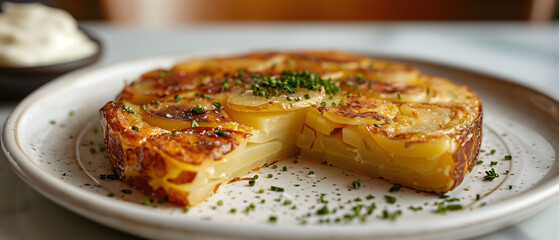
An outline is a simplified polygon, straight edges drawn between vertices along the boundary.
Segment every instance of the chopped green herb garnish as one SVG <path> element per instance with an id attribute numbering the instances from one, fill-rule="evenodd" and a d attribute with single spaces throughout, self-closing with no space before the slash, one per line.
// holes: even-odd
<path id="1" fill-rule="evenodd" d="M 327 206 L 326 205 L 321 208 L 317 210 L 316 214 L 319 215 L 325 215 L 330 213 L 330 212 Z"/>
<path id="2" fill-rule="evenodd" d="M 129 189 L 124 189 L 120 191 L 123 193 L 126 194 L 130 194 L 133 192 Z"/>
<path id="3" fill-rule="evenodd" d="M 215 130 L 214 133 L 219 136 L 221 137 L 225 137 L 229 134 L 228 133 L 227 131 L 219 130 Z"/>
<path id="4" fill-rule="evenodd" d="M 270 222 L 276 222 L 277 220 L 277 216 L 270 216 L 269 219 Z"/>
<path id="5" fill-rule="evenodd" d="M 401 98 L 400 94 L 397 94 L 398 101 L 399 100 L 401 100 Z"/>
<path id="6" fill-rule="evenodd" d="M 145 205 L 151 205 L 152 201 L 152 200 L 148 198 L 149 199 L 144 199 L 146 200 L 142 203 Z"/>
<path id="7" fill-rule="evenodd" d="M 361 182 L 360 180 L 356 180 L 352 182 L 353 189 L 359 189 L 361 186 Z"/>
<path id="8" fill-rule="evenodd" d="M 256 180 L 253 179 L 249 180 L 248 184 L 249 182 L 249 186 L 251 186 L 251 187 L 255 185 L 255 181 Z"/>
<path id="9" fill-rule="evenodd" d="M 194 107 L 187 110 L 188 113 L 201 114 L 205 113 L 204 112 L 204 109 L 202 108 L 200 104 L 199 104 Z"/>
<path id="10" fill-rule="evenodd" d="M 337 94 L 341 89 L 337 86 L 335 82 L 330 79 L 322 79 L 320 75 L 305 71 L 298 71 L 296 72 L 285 70 L 278 76 L 265 76 L 258 74 L 251 74 L 252 81 L 254 82 L 251 88 L 254 95 L 264 96 L 277 90 L 283 94 L 294 94 L 297 90 L 299 88 L 305 89 L 313 91 L 317 91 L 322 88 L 324 89 L 327 94 Z"/>
<path id="11" fill-rule="evenodd" d="M 360 72 L 357 76 L 358 82 L 361 83 L 363 82 L 363 76 Z"/>
<path id="12" fill-rule="evenodd" d="M 193 128 L 193 127 L 197 127 L 200 125 L 194 120 L 192 120 L 190 127 Z"/>
<path id="13" fill-rule="evenodd" d="M 284 192 L 284 188 L 273 186 L 271 186 L 271 190 L 273 191 L 280 192 Z"/>
<path id="14" fill-rule="evenodd" d="M 211 104 L 216 108 L 221 108 L 222 106 L 219 102 L 215 102 Z"/>
<path id="15" fill-rule="evenodd" d="M 236 213 L 237 211 L 237 209 L 235 208 L 231 208 L 230 211 L 230 213 Z"/>
<path id="16" fill-rule="evenodd" d="M 259 189 L 259 193 L 264 193 L 266 191 L 263 189 Z"/>
<path id="17" fill-rule="evenodd" d="M 155 99 L 154 104 L 159 105 L 162 103 L 158 100 L 156 100 Z"/>
<path id="18" fill-rule="evenodd" d="M 391 204 L 395 203 L 397 201 L 396 197 L 391 196 L 387 195 L 384 196 L 386 201 Z"/>
<path id="19" fill-rule="evenodd" d="M 508 155 L 507 155 L 503 158 L 506 160 L 511 160 L 512 158 L 512 156 Z"/>
<path id="20" fill-rule="evenodd" d="M 499 177 L 499 173 L 498 175 L 493 168 L 489 171 L 485 171 L 486 175 L 483 180 L 486 181 L 492 181 L 494 179 Z"/>
<path id="21" fill-rule="evenodd" d="M 309 94 L 305 94 L 304 97 L 306 99 L 310 99 L 310 95 Z"/>
<path id="22" fill-rule="evenodd" d="M 437 205 L 438 207 L 436 211 L 436 213 L 444 213 L 448 211 L 454 211 L 463 209 L 463 206 L 459 204 L 456 204 L 446 205 L 445 202 L 442 202 Z"/>
<path id="23" fill-rule="evenodd" d="M 320 105 L 322 107 L 326 107 L 326 102 L 321 102 Z"/>
<path id="24" fill-rule="evenodd" d="M 170 74 L 170 71 L 163 71 L 159 73 L 159 77 L 161 78 L 164 78 Z"/>
<path id="25" fill-rule="evenodd" d="M 143 104 L 139 107 L 143 110 L 146 110 L 146 106 L 147 105 Z"/>
<path id="26" fill-rule="evenodd" d="M 480 194 L 476 194 L 476 200 L 480 200 L 480 196 L 481 198 Z"/>
<path id="27" fill-rule="evenodd" d="M 403 185 L 398 184 L 394 184 L 390 189 L 389 192 L 396 192 L 400 191 L 400 190 L 402 186 Z"/>
<path id="28" fill-rule="evenodd" d="M 171 134 L 172 137 L 175 137 L 176 136 L 178 132 L 177 131 L 173 131 Z"/>
<path id="29" fill-rule="evenodd" d="M 476 165 L 481 165 L 483 162 L 484 161 L 478 160 L 476 163 Z"/>
<path id="30" fill-rule="evenodd" d="M 491 153 L 492 155 L 496 153 L 496 151 L 497 150 L 493 149 L 490 151 L 490 155 Z"/>
<path id="31" fill-rule="evenodd" d="M 183 98 L 179 95 L 175 95 L 174 98 L 175 102 L 177 102 L 181 100 Z"/>
<path id="32" fill-rule="evenodd" d="M 137 132 L 139 131 L 139 128 L 136 126 L 131 126 L 131 129 Z"/>
<path id="33" fill-rule="evenodd" d="M 268 178 L 272 178 L 274 176 L 272 174 L 268 174 L 267 176 Z"/>
<path id="34" fill-rule="evenodd" d="M 514 187 L 512 185 L 508 185 L 508 189 L 510 190 Z"/>
<path id="35" fill-rule="evenodd" d="M 223 201 L 221 200 L 220 199 L 217 203 L 218 206 L 222 206 L 223 205 Z"/>
<path id="36" fill-rule="evenodd" d="M 331 105 L 332 107 L 336 107 L 336 103 L 334 102 L 332 102 Z"/>
<path id="37" fill-rule="evenodd" d="M 90 153 L 94 153 L 92 154 L 96 153 L 96 149 L 94 147 L 90 147 L 89 149 Z"/>
<path id="38" fill-rule="evenodd" d="M 376 203 L 373 202 L 370 206 L 367 211 L 367 215 L 369 215 L 373 213 L 373 212 L 376 208 Z"/>
<path id="39" fill-rule="evenodd" d="M 185 213 L 189 211 L 190 210 L 190 206 L 186 206 L 185 205 L 184 210 Z"/>
<path id="40" fill-rule="evenodd" d="M 397 210 L 397 211 L 391 213 L 386 209 L 384 210 L 383 211 L 382 217 L 385 219 L 395 220 L 397 217 L 401 216 L 402 213 L 401 210 Z"/>
<path id="41" fill-rule="evenodd" d="M 112 193 L 108 193 L 107 196 L 110 197 L 114 197 L 115 195 L 115 194 L 111 192 Z"/>
<path id="42" fill-rule="evenodd" d="M 498 162 L 496 161 L 491 161 L 490 163 L 490 167 L 497 165 Z"/>
<path id="43" fill-rule="evenodd" d="M 131 114 L 134 114 L 135 113 L 132 108 L 128 106 L 123 104 L 122 107 L 125 111 Z"/>
<path id="44" fill-rule="evenodd" d="M 224 82 L 221 87 L 220 90 L 220 92 L 222 92 L 228 89 L 229 87 L 229 86 L 228 82 Z"/>
<path id="45" fill-rule="evenodd" d="M 409 206 L 409 209 L 413 211 L 418 211 L 424 209 L 420 206 L 416 207 L 412 206 Z"/>
<path id="46" fill-rule="evenodd" d="M 277 165 L 272 165 L 272 169 L 277 169 Z"/>
<path id="47" fill-rule="evenodd" d="M 375 197 L 373 195 L 369 194 L 366 198 L 368 200 L 374 199 Z"/>
<path id="48" fill-rule="evenodd" d="M 444 199 L 449 198 L 449 195 L 444 194 L 439 196 L 440 199 Z"/>
<path id="49" fill-rule="evenodd" d="M 118 178 L 119 178 L 117 174 L 103 174 L 99 175 L 99 177 L 101 180 L 118 180 Z"/>
<path id="50" fill-rule="evenodd" d="M 325 192 L 324 194 L 323 192 L 320 196 L 320 202 L 323 203 L 328 203 L 328 201 L 324 200 L 324 196 L 326 196 Z"/>
<path id="51" fill-rule="evenodd" d="M 252 202 L 250 205 L 246 207 L 245 212 L 249 213 L 248 212 L 255 209 L 255 206 Z"/>

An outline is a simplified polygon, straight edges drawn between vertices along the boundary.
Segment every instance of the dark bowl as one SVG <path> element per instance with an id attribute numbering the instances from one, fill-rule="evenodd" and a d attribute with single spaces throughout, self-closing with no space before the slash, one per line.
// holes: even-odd
<path id="1" fill-rule="evenodd" d="M 102 46 L 101 42 L 87 31 L 81 28 L 80 29 L 88 37 L 98 45 L 98 51 L 92 55 L 85 58 L 57 64 L 28 67 L 4 67 L 0 66 L 0 99 L 10 99 L 8 100 L 21 99 L 42 85 L 60 76 L 70 72 L 90 65 L 98 61 L 102 53 Z"/>

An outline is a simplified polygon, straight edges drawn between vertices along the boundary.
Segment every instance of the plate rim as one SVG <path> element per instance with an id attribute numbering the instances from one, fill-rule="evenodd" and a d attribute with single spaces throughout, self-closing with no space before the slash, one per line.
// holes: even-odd
<path id="1" fill-rule="evenodd" d="M 31 159 L 18 147 L 17 127 L 25 110 L 43 97 L 47 97 L 59 86 L 78 80 L 81 75 L 88 75 L 111 71 L 138 63 L 151 62 L 161 58 L 170 61 L 177 61 L 198 56 L 229 55 L 233 53 L 239 53 L 255 51 L 254 49 L 230 50 L 194 51 L 166 54 L 159 54 L 81 70 L 58 78 L 35 91 L 17 105 L 5 122 L 2 137 L 2 149 L 8 160 L 10 167 L 29 185 L 51 200 L 66 208 L 87 218 L 101 223 L 109 227 L 116 228 L 134 234 L 139 233 L 119 226 L 108 225 L 104 218 L 127 218 L 130 223 L 137 219 L 144 219 L 138 222 L 146 224 L 152 227 L 157 226 L 180 233 L 190 233 L 194 232 L 223 237 L 230 236 L 231 232 L 243 233 L 247 224 L 218 223 L 193 219 L 181 218 L 181 224 L 161 224 L 160 220 L 172 220 L 178 218 L 171 216 L 165 216 L 148 210 L 142 211 L 120 200 L 103 199 L 95 194 L 67 183 L 48 174 L 36 174 L 40 167 L 33 164 Z M 495 202 L 490 209 L 485 209 L 482 217 L 463 216 L 461 221 L 469 224 L 450 224 L 447 220 L 442 230 L 440 226 L 419 230 L 410 230 L 393 234 L 388 231 L 379 232 L 363 231 L 361 227 L 346 226 L 343 230 L 338 229 L 335 231 L 351 232 L 353 237 L 362 238 L 374 236 L 386 238 L 399 237 L 417 237 L 417 234 L 432 234 L 436 231 L 444 236 L 450 236 L 460 230 L 465 234 L 469 232 L 462 229 L 466 225 L 479 225 L 481 217 L 484 226 L 492 226 L 487 232 L 509 225 L 512 221 L 494 221 L 508 214 L 508 219 L 515 219 L 510 215 L 521 216 L 532 210 L 534 215 L 559 197 L 559 175 L 555 175 L 544 184 L 539 184 L 505 201 Z M 555 105 L 559 105 L 559 98 L 550 94 L 548 89 L 543 90 L 533 86 L 529 86 L 481 71 L 433 60 L 402 56 L 402 54 L 381 54 L 361 49 L 357 50 L 340 49 L 378 58 L 389 58 L 393 59 L 415 61 L 441 67 L 450 68 L 454 71 L 466 72 L 481 75 L 506 84 L 518 86 L 553 100 Z M 344 237 L 338 233 L 334 235 L 323 226 L 306 225 L 301 227 L 296 227 L 280 236 L 292 238 L 309 237 L 321 238 Z M 237 234 L 236 237 L 274 237 L 269 235 L 282 231 L 273 225 L 261 225 L 257 228 L 250 228 L 252 233 Z M 102 211 L 78 207 L 81 201 L 97 203 L 108 208 Z M 56 190 L 69 199 L 62 199 L 46 190 Z M 149 229 L 147 231 L 141 236 L 150 236 Z M 467 215 L 465 211 L 455 215 Z M 478 232 L 470 236 L 481 234 L 485 232 Z M 538 207 L 538 211 L 533 210 Z M 310 231 L 313 235 L 309 236 Z"/>

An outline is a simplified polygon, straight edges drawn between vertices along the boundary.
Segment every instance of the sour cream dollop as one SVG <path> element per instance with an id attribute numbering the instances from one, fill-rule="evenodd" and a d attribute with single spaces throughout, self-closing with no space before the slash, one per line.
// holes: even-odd
<path id="1" fill-rule="evenodd" d="M 70 14 L 63 10 L 47 7 L 39 3 L 21 4 L 10 3 L 6 2 L 2 6 L 3 11 L 0 15 L 0 66 L 26 67 L 46 65 L 61 63 L 79 59 L 92 55 L 98 50 L 97 44 L 91 40 L 82 32 L 78 29 L 76 20 Z"/>

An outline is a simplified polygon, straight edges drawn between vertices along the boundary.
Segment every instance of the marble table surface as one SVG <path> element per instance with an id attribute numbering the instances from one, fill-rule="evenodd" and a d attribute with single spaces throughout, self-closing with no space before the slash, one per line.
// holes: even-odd
<path id="1" fill-rule="evenodd" d="M 103 57 L 96 65 L 106 65 L 117 62 L 154 55 L 177 52 L 223 49 L 319 48 L 324 49 L 362 49 L 379 53 L 418 58 L 441 62 L 495 75 L 538 89 L 545 89 L 554 96 L 559 96 L 559 23 L 543 25 L 532 25 L 525 23 L 490 23 L 486 22 L 464 23 L 307 23 L 219 23 L 148 28 L 136 26 L 118 26 L 100 22 L 84 22 L 83 26 L 100 38 L 104 45 Z M 95 223 L 53 203 L 22 182 L 10 168 L 4 155 L 0 152 L 0 239 L 74 239 L 78 236 L 82 239 L 130 239 L 135 237 Z M 529 218 L 516 224 L 483 236 L 477 239 L 556 239 L 559 234 L 559 197 L 549 207 Z M 0 123 L 4 123 L 18 101 L 0 101 Z"/>

